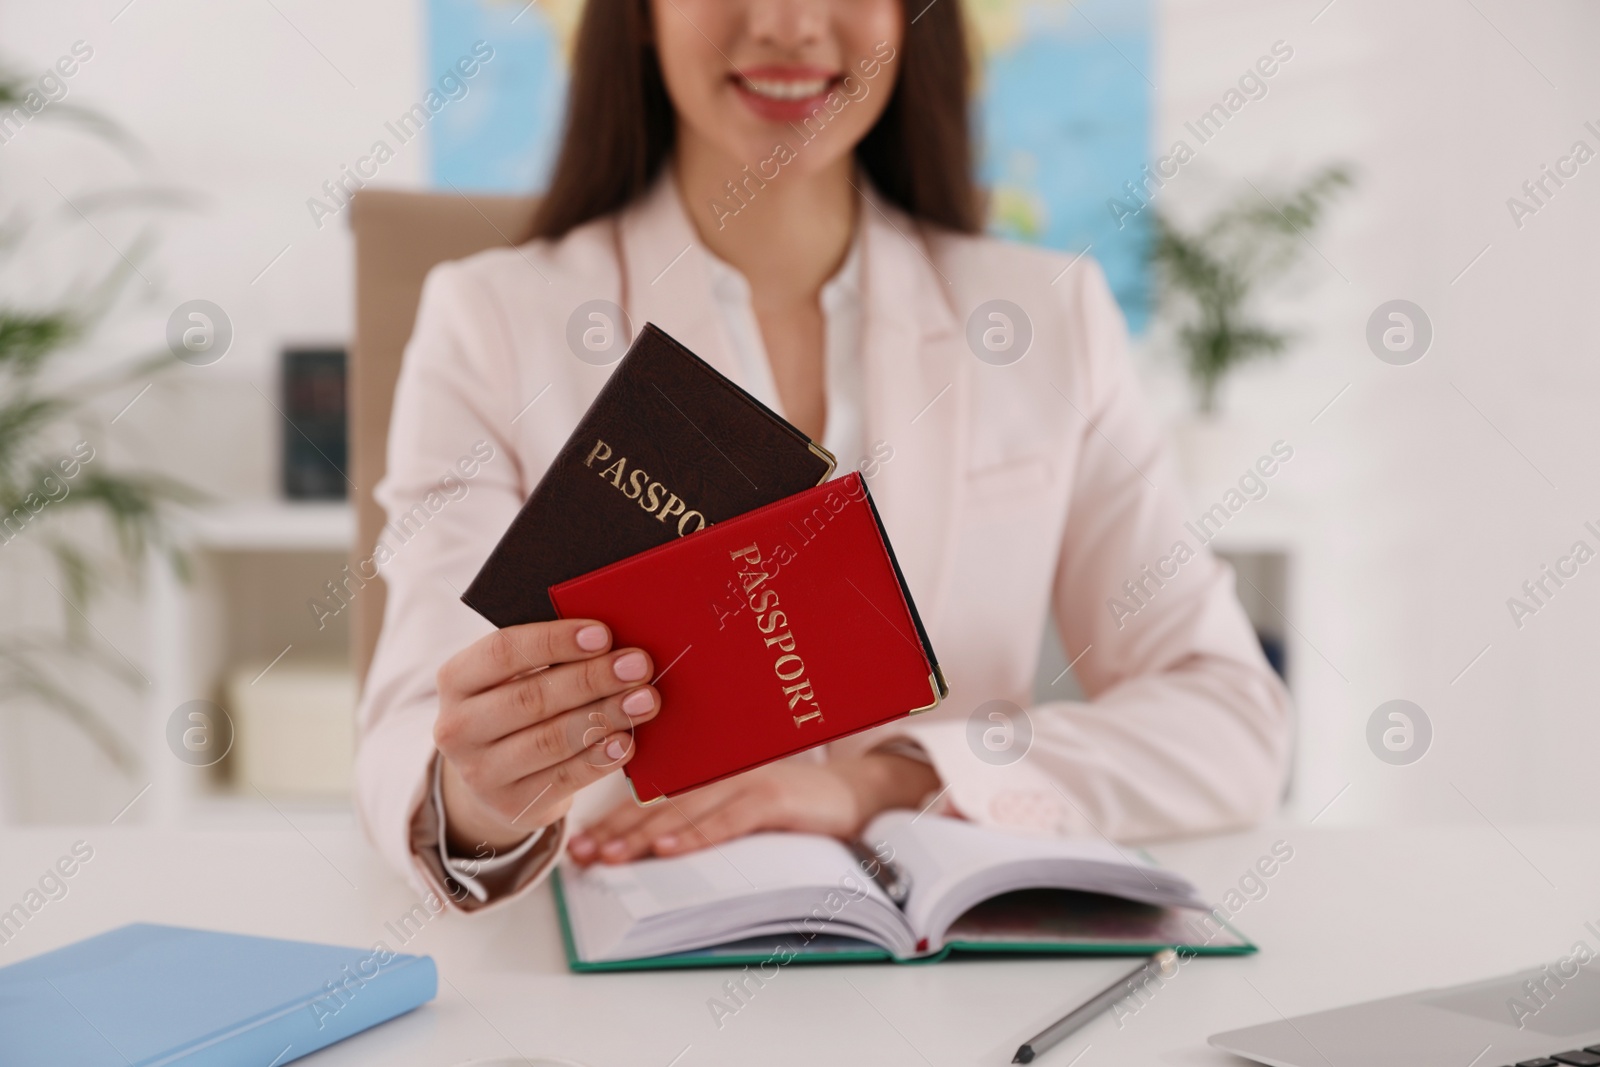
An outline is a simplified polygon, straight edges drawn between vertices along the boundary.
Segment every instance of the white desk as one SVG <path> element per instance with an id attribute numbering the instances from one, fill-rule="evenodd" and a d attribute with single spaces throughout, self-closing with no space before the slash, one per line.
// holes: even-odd
<path id="1" fill-rule="evenodd" d="M 11 906 L 76 839 L 96 850 L 61 900 L 49 903 L 0 953 L 5 964 L 124 923 L 141 920 L 355 945 L 382 939 L 393 949 L 431 954 L 440 966 L 440 996 L 419 1011 L 298 1062 L 314 1066 L 446 1067 L 477 1057 L 558 1055 L 595 1067 L 696 1067 L 711 1064 L 870 1064 L 876 1067 L 1007 1063 L 1019 1043 L 1127 964 L 1107 959 L 786 968 L 718 1031 L 707 1005 L 729 973 L 715 970 L 578 976 L 566 972 L 548 890 L 483 917 L 436 917 L 403 950 L 386 928 L 416 903 L 406 887 L 348 830 L 189 832 L 120 826 L 0 831 L 0 911 Z M 1204 1043 L 1214 1032 L 1370 997 L 1501 973 L 1556 958 L 1600 924 L 1600 855 L 1593 827 L 1478 826 L 1352 831 L 1294 826 L 1153 848 L 1161 862 L 1186 872 L 1217 900 L 1277 838 L 1289 841 L 1295 854 L 1236 920 L 1263 948 L 1257 957 L 1192 961 L 1137 1014 L 1120 1021 L 1105 1016 L 1039 1060 L 1048 1065 L 1082 1066 L 1239 1064 Z"/>

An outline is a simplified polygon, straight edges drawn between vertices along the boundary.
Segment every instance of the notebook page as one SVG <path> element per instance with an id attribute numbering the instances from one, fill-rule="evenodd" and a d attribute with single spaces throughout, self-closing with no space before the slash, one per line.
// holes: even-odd
<path id="1" fill-rule="evenodd" d="M 672 858 L 650 858 L 622 865 L 563 866 L 563 884 L 578 954 L 587 961 L 626 957 L 628 944 L 695 943 L 714 944 L 780 923 L 802 920 L 831 893 L 879 898 L 886 907 L 893 908 L 876 885 L 867 879 L 845 847 L 828 836 L 765 832 Z"/>
<path id="2" fill-rule="evenodd" d="M 905 912 L 917 934 L 936 940 L 951 921 L 979 901 L 1009 889 L 1038 886 L 1078 889 L 1168 906 L 1203 906 L 1191 884 L 1180 876 L 1102 840 L 1031 837 L 1010 834 L 962 820 L 894 810 L 876 818 L 864 836 L 869 843 L 888 850 L 912 881 Z"/>

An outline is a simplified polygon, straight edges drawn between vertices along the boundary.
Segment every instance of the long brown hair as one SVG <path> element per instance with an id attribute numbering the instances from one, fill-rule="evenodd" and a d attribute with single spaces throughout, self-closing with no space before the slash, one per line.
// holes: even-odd
<path id="1" fill-rule="evenodd" d="M 653 42 L 647 0 L 587 0 L 576 37 L 561 145 L 553 175 L 533 221 L 531 237 L 558 238 L 579 225 L 622 208 L 648 190 L 673 149 L 676 121 Z M 921 15 L 908 24 L 898 57 L 898 80 L 884 112 L 855 149 L 856 159 L 881 194 L 912 216 L 955 231 L 973 233 L 981 229 L 981 201 L 973 176 L 972 124 L 968 97 L 971 63 L 961 5 L 955 0 L 928 4 L 913 0 Z"/>

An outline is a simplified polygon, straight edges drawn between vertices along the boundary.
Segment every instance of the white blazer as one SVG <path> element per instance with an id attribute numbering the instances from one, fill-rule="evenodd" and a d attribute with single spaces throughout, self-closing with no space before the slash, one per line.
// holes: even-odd
<path id="1" fill-rule="evenodd" d="M 867 481 L 951 689 L 937 710 L 832 744 L 832 753 L 853 755 L 898 735 L 921 744 L 945 785 L 941 810 L 1020 831 L 1135 840 L 1240 827 L 1268 815 L 1280 799 L 1287 767 L 1290 706 L 1235 598 L 1232 571 L 1202 547 L 1169 578 L 1152 577 L 1185 534 L 1175 471 L 1128 361 L 1124 322 L 1096 263 L 996 240 L 929 230 L 869 191 L 861 215 L 865 438 L 893 450 Z M 668 177 L 640 202 L 556 240 L 488 251 L 435 269 L 428 278 L 396 393 L 386 476 L 376 493 L 393 522 L 378 561 L 390 589 L 383 629 L 359 710 L 358 803 L 367 831 L 391 864 L 437 892 L 437 865 L 418 856 L 418 828 L 428 823 L 438 666 L 492 627 L 457 600 L 611 371 L 574 358 L 567 341 L 569 315 L 596 298 L 622 305 L 635 326 L 652 320 L 736 382 L 742 376 L 711 294 L 707 257 Z M 1004 367 L 978 360 L 968 342 L 969 315 L 997 297 L 1023 308 L 1034 334 L 1025 357 Z M 1086 700 L 1033 703 L 1031 688 L 1047 612 L 1052 611 Z M 1007 737 L 994 700 L 1026 709 L 1009 725 L 1017 760 L 992 748 Z M 1112 611 L 1129 580 L 1142 584 L 1144 609 Z M 565 827 L 540 844 L 540 876 L 559 853 Z"/>

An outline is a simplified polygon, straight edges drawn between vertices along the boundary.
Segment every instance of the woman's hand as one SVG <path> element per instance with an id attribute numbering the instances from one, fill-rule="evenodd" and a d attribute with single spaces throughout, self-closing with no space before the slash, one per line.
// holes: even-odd
<path id="1" fill-rule="evenodd" d="M 596 823 L 573 836 L 568 849 L 578 863 L 620 863 L 647 855 L 666 856 L 678 855 L 762 830 L 785 830 L 825 834 L 843 839 L 853 839 L 879 812 L 896 807 L 911 807 L 938 785 L 938 777 L 930 765 L 898 755 L 871 753 L 860 758 L 819 764 L 792 762 L 771 764 L 646 808 L 626 800 Z"/>
<path id="2" fill-rule="evenodd" d="M 629 761 L 633 753 L 632 725 L 653 718 L 660 706 L 659 692 L 645 683 L 653 671 L 649 656 L 639 649 L 610 650 L 611 635 L 607 627 L 591 620 L 561 620 L 510 627 L 479 640 L 444 663 L 437 676 L 441 704 L 433 735 L 443 762 L 441 784 L 451 846 L 466 853 L 483 844 L 504 851 L 567 813 L 573 793 Z"/>

